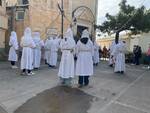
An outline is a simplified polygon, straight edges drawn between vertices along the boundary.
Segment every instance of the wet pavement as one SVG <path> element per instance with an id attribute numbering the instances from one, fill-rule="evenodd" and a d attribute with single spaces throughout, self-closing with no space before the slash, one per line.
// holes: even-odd
<path id="1" fill-rule="evenodd" d="M 90 107 L 90 105 L 93 99 L 93 96 L 91 96 L 76 88 L 63 87 L 60 86 L 47 90 L 39 94 L 35 97 L 29 100 L 15 111 L 14 113 L 87 113 L 87 112 Z"/>
<path id="2" fill-rule="evenodd" d="M 150 71 L 146 70 L 143 66 L 132 66 L 128 64 L 126 66 L 128 71 L 123 75 L 113 73 L 113 69 L 108 66 L 106 62 L 102 62 L 99 66 L 94 68 L 94 76 L 90 78 L 90 85 L 81 89 L 77 89 L 77 76 L 73 81 L 73 88 L 58 86 L 59 79 L 57 78 L 58 69 L 53 69 L 49 68 L 43 64 L 39 70 L 34 72 L 37 73 L 33 76 L 28 77 L 20 76 L 20 69 L 15 70 L 11 69 L 8 62 L 0 62 L 0 105 L 4 105 L 0 109 L 0 113 L 3 113 L 1 109 L 5 109 L 9 113 L 150 113 Z"/>

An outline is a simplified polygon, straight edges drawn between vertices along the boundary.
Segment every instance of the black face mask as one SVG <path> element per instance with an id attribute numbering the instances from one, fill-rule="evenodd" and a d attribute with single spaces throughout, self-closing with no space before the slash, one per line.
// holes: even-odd
<path id="1" fill-rule="evenodd" d="M 85 38 L 80 39 L 81 43 L 86 44 L 87 44 L 87 43 L 89 39 L 85 37 Z"/>
<path id="2" fill-rule="evenodd" d="M 65 38 L 65 41 L 67 41 L 67 38 Z"/>

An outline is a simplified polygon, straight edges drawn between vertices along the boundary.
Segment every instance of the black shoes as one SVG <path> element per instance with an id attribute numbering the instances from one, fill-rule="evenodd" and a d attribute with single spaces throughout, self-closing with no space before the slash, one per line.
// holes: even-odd
<path id="1" fill-rule="evenodd" d="M 120 74 L 124 74 L 124 71 L 116 71 L 118 72 L 114 72 Z"/>

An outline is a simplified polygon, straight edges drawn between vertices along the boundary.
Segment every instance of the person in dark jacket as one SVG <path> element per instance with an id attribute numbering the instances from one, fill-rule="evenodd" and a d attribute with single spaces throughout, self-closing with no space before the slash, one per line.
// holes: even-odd
<path id="1" fill-rule="evenodd" d="M 140 46 L 136 45 L 134 45 L 133 54 L 133 65 L 139 65 L 141 63 L 139 61 L 142 56 L 142 50 Z"/>
<path id="2" fill-rule="evenodd" d="M 140 65 L 140 62 L 139 61 L 142 55 L 142 51 L 140 46 L 137 46 L 135 52 L 135 65 Z"/>

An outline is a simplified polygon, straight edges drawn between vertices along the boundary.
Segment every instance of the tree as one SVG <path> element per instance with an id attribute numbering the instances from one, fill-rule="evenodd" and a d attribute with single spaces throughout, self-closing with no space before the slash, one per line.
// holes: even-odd
<path id="1" fill-rule="evenodd" d="M 114 16 L 109 14 L 108 12 L 106 15 L 106 19 L 107 19 L 106 21 L 102 23 L 102 25 L 96 27 L 99 29 L 104 33 L 109 33 L 107 34 L 114 33 L 116 34 L 115 38 L 115 42 L 118 43 L 120 31 L 121 32 L 125 30 L 129 30 L 132 32 L 130 33 L 136 34 L 142 32 L 146 32 L 150 31 L 150 10 L 146 10 L 144 6 L 140 7 L 141 8 L 136 8 L 133 6 L 128 5 L 126 0 L 122 0 L 120 4 L 119 3 L 120 10 L 117 15 Z"/>

